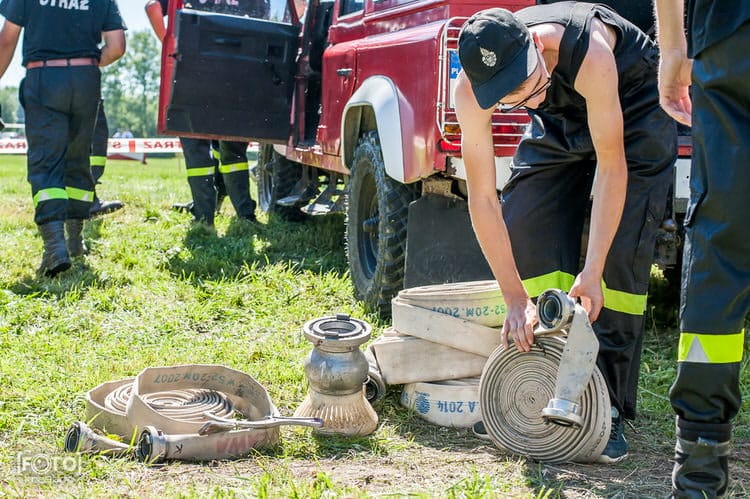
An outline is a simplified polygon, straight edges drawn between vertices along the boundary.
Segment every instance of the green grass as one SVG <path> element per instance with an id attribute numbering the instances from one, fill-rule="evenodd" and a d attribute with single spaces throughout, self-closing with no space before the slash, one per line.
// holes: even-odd
<path id="1" fill-rule="evenodd" d="M 430 426 L 399 406 L 397 388 L 377 407 L 381 425 L 372 436 L 356 438 L 323 437 L 301 428 L 283 427 L 280 445 L 242 460 L 198 465 L 179 463 L 151 467 L 130 460 L 80 456 L 75 472 L 60 470 L 42 474 L 26 473 L 19 464 L 22 456 L 40 455 L 63 459 L 62 444 L 67 426 L 84 416 L 84 393 L 102 382 L 137 375 L 144 367 L 190 363 L 221 364 L 246 372 L 263 384 L 282 415 L 291 415 L 308 392 L 302 365 L 312 346 L 301 334 L 302 325 L 312 318 L 344 312 L 372 323 L 376 336 L 388 325 L 369 313 L 353 298 L 343 247 L 344 221 L 342 216 L 322 217 L 295 225 L 261 213 L 258 225 L 239 222 L 227 200 L 214 233 L 190 224 L 190 216 L 170 211 L 170 204 L 190 199 L 183 165 L 179 159 L 150 159 L 148 164 L 110 161 L 98 193 L 103 199 L 120 198 L 126 205 L 125 210 L 88 222 L 84 234 L 92 252 L 74 263 L 73 268 L 56 279 L 36 278 L 42 245 L 35 228 L 23 157 L 0 157 L 0 472 L 0 495 L 24 496 L 251 497 L 362 497 L 376 495 L 423 497 L 539 497 L 610 496 L 635 491 L 629 481 L 647 462 L 666 463 L 653 480 L 658 490 L 666 492 L 669 454 L 673 442 L 672 413 L 665 395 L 674 376 L 676 331 L 663 329 L 653 313 L 644 354 L 641 384 L 640 417 L 634 445 L 644 454 L 604 476 L 590 467 L 545 467 L 484 446 L 466 432 Z M 748 369 L 742 373 L 746 404 L 737 422 L 737 438 L 747 460 L 749 446 Z"/>

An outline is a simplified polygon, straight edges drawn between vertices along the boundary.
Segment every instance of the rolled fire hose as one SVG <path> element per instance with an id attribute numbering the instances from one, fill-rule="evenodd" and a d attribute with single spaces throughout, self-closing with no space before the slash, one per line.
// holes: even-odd
<path id="1" fill-rule="evenodd" d="M 611 427 L 611 409 L 608 390 L 603 377 L 596 366 L 598 342 L 588 321 L 586 311 L 559 290 L 547 290 L 538 297 L 537 312 L 540 323 L 531 352 L 522 353 L 512 346 L 507 349 L 500 347 L 489 357 L 481 377 L 480 386 L 480 404 L 484 425 L 488 434 L 498 447 L 545 462 L 593 462 L 598 458 L 606 445 Z"/>
<path id="2" fill-rule="evenodd" d="M 66 450 L 80 452 L 101 452 L 122 455 L 132 452 L 142 461 L 157 462 L 168 459 L 195 461 L 231 458 L 249 454 L 253 449 L 273 445 L 279 441 L 279 425 L 296 425 L 320 427 L 323 421 L 315 418 L 282 418 L 262 385 L 245 373 L 219 365 L 192 365 L 146 368 L 137 377 L 104 383 L 88 392 L 86 398 L 86 416 L 92 428 L 78 421 L 71 427 L 66 437 Z M 122 441 L 135 443 L 135 448 L 95 431 L 118 436 Z"/>
<path id="3" fill-rule="evenodd" d="M 611 423 L 609 396 L 605 381 L 595 365 L 598 344 L 583 309 L 559 290 L 549 290 L 541 295 L 538 301 L 538 315 L 543 326 L 539 329 L 532 352 L 522 354 L 512 347 L 504 351 L 500 346 L 500 331 L 506 311 L 500 290 L 495 280 L 426 286 L 404 290 L 393 300 L 393 327 L 399 332 L 442 344 L 467 352 L 489 356 L 482 373 L 480 385 L 480 406 L 485 426 L 491 439 L 499 447 L 546 462 L 590 462 L 598 458 L 607 442 Z"/>
<path id="4" fill-rule="evenodd" d="M 364 385 L 365 389 L 365 398 L 370 404 L 374 404 L 384 398 L 387 391 L 387 387 L 385 381 L 384 381 L 375 357 L 373 353 L 370 349 L 367 349 L 363 352 L 368 363 L 368 377 Z"/>

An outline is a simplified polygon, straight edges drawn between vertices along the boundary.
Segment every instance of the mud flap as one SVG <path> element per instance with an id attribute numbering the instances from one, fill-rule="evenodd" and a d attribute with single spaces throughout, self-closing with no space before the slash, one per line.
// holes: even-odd
<path id="1" fill-rule="evenodd" d="M 423 285 L 493 279 L 491 271 L 482 253 L 472 228 L 468 211 L 468 204 L 465 200 L 435 195 L 426 195 L 410 204 L 408 216 L 406 261 L 405 266 L 404 287 L 408 288 Z"/>

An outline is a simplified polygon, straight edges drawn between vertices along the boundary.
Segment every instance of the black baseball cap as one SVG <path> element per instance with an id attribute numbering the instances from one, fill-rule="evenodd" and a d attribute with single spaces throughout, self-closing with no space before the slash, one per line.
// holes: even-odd
<path id="1" fill-rule="evenodd" d="M 529 31 L 524 24 L 509 11 L 501 8 L 491 8 L 476 13 L 467 20 L 461 30 L 458 43 L 460 63 L 470 82 L 478 103 L 484 110 L 494 106 L 505 96 L 517 88 L 532 75 L 538 63 L 536 49 Z"/>

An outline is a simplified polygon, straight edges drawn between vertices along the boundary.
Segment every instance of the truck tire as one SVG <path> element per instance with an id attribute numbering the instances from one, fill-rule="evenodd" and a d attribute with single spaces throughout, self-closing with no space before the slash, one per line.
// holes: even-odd
<path id="1" fill-rule="evenodd" d="M 279 206 L 276 201 L 290 194 L 293 188 L 302 175 L 302 165 L 289 160 L 275 151 L 272 145 L 263 143 L 258 155 L 258 165 L 255 175 L 258 193 L 258 205 L 263 212 L 270 214 L 274 213 L 287 221 L 301 221 L 306 219 L 307 215 L 301 212 L 298 206 Z"/>
<path id="2" fill-rule="evenodd" d="M 415 187 L 399 183 L 386 175 L 377 131 L 371 131 L 360 137 L 354 153 L 347 195 L 346 226 L 346 250 L 355 296 L 364 302 L 367 308 L 377 312 L 384 317 L 390 316 L 390 301 L 403 286 L 407 233 L 407 220 L 409 204 L 418 197 Z"/>

